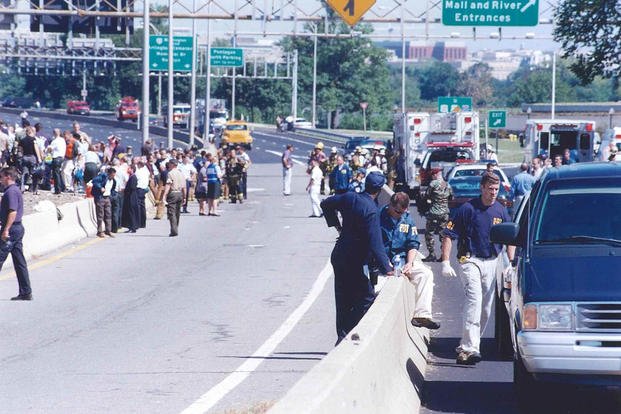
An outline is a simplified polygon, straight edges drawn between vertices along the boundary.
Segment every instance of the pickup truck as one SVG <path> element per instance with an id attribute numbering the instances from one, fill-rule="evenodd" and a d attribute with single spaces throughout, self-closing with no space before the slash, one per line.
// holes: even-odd
<path id="1" fill-rule="evenodd" d="M 547 393 L 551 390 L 571 384 L 621 387 L 621 279 L 618 274 L 621 267 L 621 164 L 611 163 L 577 163 L 547 170 L 519 206 L 513 223 L 502 223 L 492 227 L 490 238 L 492 242 L 517 246 L 513 267 L 504 272 L 497 284 L 496 339 L 500 351 L 512 355 L 514 370 L 514 386 L 521 410 L 526 413 L 538 412 L 543 401 L 562 397 L 562 393 Z"/>

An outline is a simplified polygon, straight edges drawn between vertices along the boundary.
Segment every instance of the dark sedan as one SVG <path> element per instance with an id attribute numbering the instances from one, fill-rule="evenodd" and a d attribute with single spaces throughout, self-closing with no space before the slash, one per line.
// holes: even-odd
<path id="1" fill-rule="evenodd" d="M 452 188 L 453 192 L 453 199 L 449 201 L 449 207 L 452 212 L 467 201 L 480 195 L 480 188 L 481 176 L 458 176 L 450 179 L 448 182 Z M 508 189 L 501 183 L 497 200 L 507 208 L 511 208 L 513 204 L 509 197 Z"/>

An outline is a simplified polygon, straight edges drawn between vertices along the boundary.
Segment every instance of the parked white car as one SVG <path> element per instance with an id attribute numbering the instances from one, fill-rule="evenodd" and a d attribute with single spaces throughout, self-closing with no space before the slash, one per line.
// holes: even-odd
<path id="1" fill-rule="evenodd" d="M 314 128 L 314 127 L 310 121 L 308 121 L 304 118 L 295 118 L 293 125 L 294 129 L 299 128 Z"/>

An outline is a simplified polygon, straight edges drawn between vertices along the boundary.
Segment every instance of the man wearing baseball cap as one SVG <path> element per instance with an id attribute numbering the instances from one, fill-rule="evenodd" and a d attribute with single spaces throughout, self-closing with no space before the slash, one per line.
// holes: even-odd
<path id="1" fill-rule="evenodd" d="M 340 235 L 331 254 L 331 261 L 334 270 L 335 282 L 337 344 L 357 325 L 373 302 L 375 296 L 373 287 L 367 274 L 369 258 L 373 256 L 381 271 L 386 274 L 393 274 L 392 268 L 383 246 L 377 205 L 375 201 L 385 182 L 383 175 L 379 173 L 370 173 L 365 179 L 365 191 L 361 193 L 349 192 L 332 196 L 322 201 L 321 206 L 328 226 L 336 228 Z M 340 211 L 342 222 L 337 218 Z"/>

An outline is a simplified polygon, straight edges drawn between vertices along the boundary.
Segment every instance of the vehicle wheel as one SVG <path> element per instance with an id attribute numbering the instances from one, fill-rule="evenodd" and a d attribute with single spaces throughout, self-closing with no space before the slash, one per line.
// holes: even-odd
<path id="1" fill-rule="evenodd" d="M 538 412 L 541 406 L 541 402 L 538 396 L 541 395 L 541 391 L 542 387 L 536 382 L 531 373 L 527 371 L 520 356 L 518 351 L 516 356 L 513 361 L 514 369 L 514 390 L 517 400 L 518 406 L 521 412 L 525 414 L 529 414 Z"/>
<path id="2" fill-rule="evenodd" d="M 497 351 L 501 359 L 506 360 L 510 360 L 513 355 L 513 348 L 511 339 L 510 320 L 502 298 L 496 288 L 495 307 L 495 336 Z"/>

